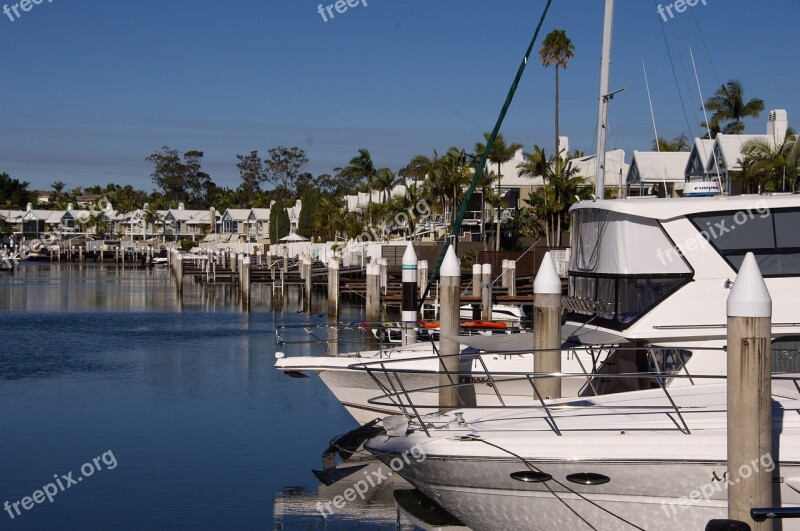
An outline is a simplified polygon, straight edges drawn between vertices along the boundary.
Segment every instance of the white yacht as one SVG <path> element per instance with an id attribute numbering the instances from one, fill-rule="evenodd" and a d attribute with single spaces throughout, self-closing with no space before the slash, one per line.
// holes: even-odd
<path id="1" fill-rule="evenodd" d="M 774 300 L 773 336 L 800 335 L 800 322 L 793 307 L 800 296 L 800 233 L 793 228 L 800 225 L 800 196 L 738 196 L 734 197 L 585 201 L 573 206 L 573 233 L 568 295 L 563 299 L 567 318 L 561 334 L 566 346 L 562 355 L 562 371 L 568 373 L 634 373 L 650 370 L 724 375 L 725 369 L 724 341 L 726 333 L 725 300 L 746 251 L 754 251 Z M 409 347 L 334 356 L 281 357 L 274 367 L 292 375 L 316 373 L 361 424 L 381 415 L 397 413 L 403 409 L 369 402 L 393 387 L 387 379 L 351 366 L 355 364 L 376 361 L 406 371 L 392 373 L 409 388 L 437 387 L 439 364 L 431 344 L 420 343 Z M 504 406 L 534 402 L 530 385 L 516 376 L 532 371 L 532 338 L 529 333 L 504 336 L 459 338 L 463 344 L 488 353 L 462 358 L 460 382 L 473 383 L 475 402 L 464 405 L 499 405 L 495 385 L 503 386 Z M 591 395 L 650 388 L 653 382 L 642 379 L 595 381 L 595 387 L 586 386 L 587 380 L 574 377 L 565 383 L 563 396 Z M 435 389 L 418 402 L 434 405 Z M 686 385 L 685 380 L 675 379 L 669 385 Z M 487 372 L 503 375 L 490 380 Z M 655 351 L 662 361 L 652 359 Z"/>
<path id="2" fill-rule="evenodd" d="M 588 525 L 600 529 L 658 529 L 693 528 L 726 514 L 726 493 L 713 484 L 724 477 L 726 457 L 726 388 L 711 377 L 725 374 L 726 300 L 747 252 L 753 252 L 772 298 L 773 368 L 785 373 L 799 373 L 800 322 L 796 302 L 800 293 L 800 195 L 583 202 L 572 208 L 575 232 L 570 270 L 569 323 L 582 322 L 608 333 L 617 332 L 633 341 L 672 346 L 692 355 L 685 363 L 686 374 L 672 374 L 666 390 L 654 389 L 602 396 L 584 388 L 579 400 L 561 399 L 538 408 L 462 409 L 446 414 L 423 417 L 408 437 L 379 437 L 368 442 L 369 450 L 386 460 L 398 449 L 421 445 L 429 459 L 400 472 L 406 479 L 474 529 L 524 529 Z M 800 422 L 786 412 L 800 408 L 796 379 L 773 381 L 777 473 L 775 477 L 778 505 L 800 505 Z M 615 356 L 633 370 L 604 371 L 591 379 L 625 382 L 627 378 L 612 373 L 642 372 L 641 356 L 613 355 L 604 363 L 607 367 Z M 685 504 L 686 497 L 701 488 L 716 489 L 700 501 Z M 702 370 L 692 363 L 702 356 L 708 362 Z M 699 354 L 692 344 L 707 350 Z M 796 528 L 784 521 L 784 529 Z"/>
<path id="3" fill-rule="evenodd" d="M 670 391 L 668 398 L 662 390 L 647 390 L 575 400 L 562 399 L 539 408 L 469 409 L 424 418 L 425 427 L 413 421 L 408 436 L 381 435 L 366 442 L 366 448 L 388 465 L 413 448 L 416 456 L 423 452 L 426 458 L 395 467 L 399 474 L 473 530 L 591 529 L 646 530 L 701 529 L 712 519 L 727 517 L 726 386 L 722 383 L 684 387 Z M 789 380 L 773 380 L 773 451 L 751 463 L 751 474 L 770 474 L 773 479 L 775 505 L 800 506 L 800 398 L 796 374 Z M 783 530 L 800 529 L 800 521 L 784 520 Z"/>

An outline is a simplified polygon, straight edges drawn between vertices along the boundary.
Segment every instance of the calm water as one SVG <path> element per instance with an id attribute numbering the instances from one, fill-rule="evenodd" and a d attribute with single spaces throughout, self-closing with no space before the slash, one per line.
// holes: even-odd
<path id="1" fill-rule="evenodd" d="M 1 529 L 415 529 L 398 513 L 391 487 L 373 492 L 367 502 L 354 503 L 327 521 L 315 511 L 316 501 L 330 501 L 338 487 L 322 488 L 309 470 L 321 467 L 320 456 L 331 437 L 357 426 L 317 378 L 293 380 L 272 369 L 274 358 L 273 322 L 296 323 L 324 321 L 324 300 L 319 300 L 319 311 L 309 315 L 297 313 L 297 296 L 274 312 L 263 289 L 254 290 L 251 312 L 242 313 L 236 296 L 227 285 L 210 290 L 189 280 L 180 300 L 166 269 L 148 271 L 89 264 L 44 264 L 26 264 L 13 275 L 0 275 L 0 502 L 19 502 L 58 478 L 64 489 L 28 510 L 18 504 L 21 515 L 0 512 Z M 360 307 L 345 307 L 342 320 L 359 318 Z M 72 485 L 64 476 L 77 480 L 86 462 L 88 475 Z"/>

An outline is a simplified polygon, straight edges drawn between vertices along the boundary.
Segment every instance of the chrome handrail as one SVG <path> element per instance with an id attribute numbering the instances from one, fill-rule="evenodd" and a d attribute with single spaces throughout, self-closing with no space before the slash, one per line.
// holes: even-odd
<path id="1" fill-rule="evenodd" d="M 413 395 L 423 393 L 430 393 L 446 388 L 460 388 L 476 385 L 475 378 L 486 378 L 483 382 L 492 387 L 500 405 L 465 406 L 460 392 L 455 393 L 461 403 L 461 408 L 504 409 L 541 409 L 547 417 L 552 430 L 559 436 L 563 433 L 558 426 L 552 411 L 587 407 L 584 403 L 573 405 L 569 403 L 587 399 L 587 394 L 582 394 L 572 400 L 547 400 L 542 397 L 536 385 L 537 378 L 585 378 L 589 384 L 588 388 L 597 394 L 592 380 L 599 377 L 611 379 L 634 378 L 655 381 L 667 399 L 668 405 L 625 405 L 626 410 L 662 411 L 669 416 L 674 414 L 678 420 L 675 425 L 682 433 L 691 434 L 688 424 L 682 413 L 683 408 L 677 404 L 668 389 L 672 381 L 687 380 L 691 386 L 696 385 L 695 380 L 708 379 L 724 380 L 726 376 L 721 374 L 703 375 L 690 374 L 684 370 L 685 364 L 678 365 L 669 370 L 664 370 L 659 364 L 654 351 L 675 350 L 670 346 L 651 345 L 647 347 L 638 346 L 609 348 L 609 351 L 647 351 L 648 358 L 652 361 L 653 370 L 646 372 L 608 373 L 588 372 L 580 362 L 582 373 L 550 373 L 490 371 L 483 357 L 501 354 L 505 356 L 513 355 L 524 356 L 536 353 L 530 350 L 511 353 L 484 352 L 476 353 L 474 362 L 470 362 L 470 370 L 447 371 L 445 367 L 444 358 L 464 356 L 460 354 L 444 355 L 436 351 L 436 356 L 422 356 L 377 362 L 367 361 L 350 365 L 348 369 L 366 371 L 376 380 L 374 373 L 382 373 L 389 382 L 392 376 L 401 389 L 367 400 L 372 405 L 398 407 L 406 416 L 414 420 L 429 435 L 423 412 L 439 411 L 439 404 L 423 404 Z M 523 380 L 529 383 L 533 391 L 531 404 L 509 404 L 503 397 L 502 388 L 507 384 Z M 411 389 L 401 380 L 401 375 L 429 374 L 446 375 L 450 383 Z M 435 358 L 441 368 L 437 371 L 409 368 L 409 364 Z M 580 348 L 574 347 L 568 351 L 577 356 L 581 350 L 594 354 L 596 349 L 592 347 Z M 724 348 L 702 346 L 695 351 L 724 351 Z M 798 377 L 782 378 L 794 381 L 796 386 Z M 606 408 L 606 406 L 591 404 L 592 408 Z M 471 381 L 462 381 L 460 376 L 468 376 Z"/>

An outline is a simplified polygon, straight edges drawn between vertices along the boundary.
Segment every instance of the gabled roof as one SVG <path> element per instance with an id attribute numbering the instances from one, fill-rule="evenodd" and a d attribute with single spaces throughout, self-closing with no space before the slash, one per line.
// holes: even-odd
<path id="1" fill-rule="evenodd" d="M 687 180 L 691 177 L 698 177 L 705 176 L 711 160 L 713 150 L 714 140 L 710 139 L 704 139 L 696 138 L 693 145 L 685 170 L 684 175 Z"/>
<path id="2" fill-rule="evenodd" d="M 49 224 L 59 223 L 63 215 L 63 211 L 42 210 L 34 209 L 22 212 L 22 221 L 33 220 L 43 221 Z"/>
<path id="3" fill-rule="evenodd" d="M 250 220 L 253 215 L 252 209 L 227 209 L 223 215 L 223 219 L 230 219 L 237 222 L 245 222 Z M 254 217 L 251 219 L 256 219 Z"/>
<path id="4" fill-rule="evenodd" d="M 175 221 L 182 222 L 189 222 L 210 224 L 210 210 L 196 210 L 174 209 L 169 209 L 168 213 Z M 159 211 L 160 214 L 163 211 Z"/>
<path id="5" fill-rule="evenodd" d="M 627 175 L 628 184 L 637 183 L 684 182 L 685 178 L 685 169 L 690 156 L 690 152 L 662 152 L 634 151 L 633 159 Z"/>

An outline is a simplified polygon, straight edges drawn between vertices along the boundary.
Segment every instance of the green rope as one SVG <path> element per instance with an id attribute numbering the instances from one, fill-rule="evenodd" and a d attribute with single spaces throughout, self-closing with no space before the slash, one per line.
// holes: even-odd
<path id="1" fill-rule="evenodd" d="M 451 237 L 458 237 L 467 208 L 478 182 L 484 171 L 488 158 L 514 96 L 528 61 L 538 38 L 539 33 L 553 0 L 548 0 L 527 50 L 519 67 L 497 121 L 487 143 L 472 180 L 463 200 L 456 219 L 453 225 L 451 236 L 445 240 L 444 246 L 428 280 L 425 290 L 419 302 L 418 313 L 421 311 L 423 304 L 438 273 L 447 251 L 451 243 Z"/>

